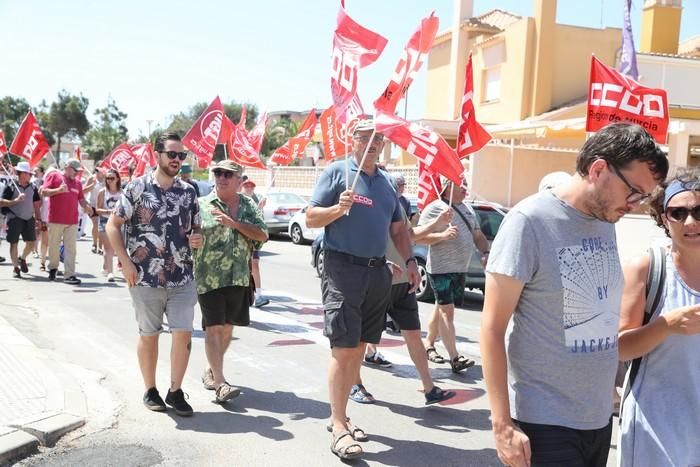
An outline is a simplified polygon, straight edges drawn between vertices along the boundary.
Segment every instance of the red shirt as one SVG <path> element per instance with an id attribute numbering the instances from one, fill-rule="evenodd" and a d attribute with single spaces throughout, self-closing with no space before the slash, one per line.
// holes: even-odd
<path id="1" fill-rule="evenodd" d="M 60 187 L 64 181 L 68 188 L 67 192 L 48 197 L 49 201 L 49 207 L 48 222 L 52 223 L 72 225 L 78 224 L 78 202 L 84 198 L 82 185 L 79 179 L 70 180 L 62 173 L 58 171 L 51 171 L 45 178 L 42 188 L 47 188 L 54 189 Z"/>

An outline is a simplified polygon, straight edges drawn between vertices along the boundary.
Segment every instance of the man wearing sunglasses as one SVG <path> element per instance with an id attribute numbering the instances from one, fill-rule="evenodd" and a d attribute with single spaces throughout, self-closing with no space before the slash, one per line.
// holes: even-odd
<path id="1" fill-rule="evenodd" d="M 492 245 L 486 271 L 486 288 L 481 327 L 481 356 L 498 456 L 503 463 L 513 466 L 540 465 L 572 465 L 605 466 L 609 452 L 613 409 L 612 391 L 618 366 L 617 332 L 623 284 L 622 273 L 613 223 L 638 206 L 666 176 L 668 169 L 666 156 L 642 128 L 634 124 L 616 123 L 606 127 L 586 140 L 577 157 L 575 175 L 567 183 L 534 195 L 518 203 L 506 216 Z"/>
<path id="2" fill-rule="evenodd" d="M 194 313 L 197 296 L 194 281 L 191 248 L 200 248 L 203 243 L 200 227 L 199 208 L 195 191 L 191 186 L 176 177 L 187 155 L 177 133 L 163 133 L 155 142 L 158 166 L 153 173 L 137 178 L 127 185 L 108 222 L 106 230 L 109 239 L 123 267 L 123 274 L 129 288 L 140 334 L 137 350 L 138 359 L 146 391 L 143 397 L 143 404 L 151 411 L 166 411 L 166 403 L 174 408 L 177 415 L 190 417 L 194 412 L 186 400 L 181 387 L 190 355 Z M 158 336 L 162 332 L 163 314 L 166 314 L 172 337 L 170 389 L 164 402 L 156 388 L 156 365 L 158 357 Z M 121 233 L 126 224 L 126 247 Z"/>
<path id="3" fill-rule="evenodd" d="M 377 162 L 383 146 L 383 136 L 375 132 L 373 120 L 363 120 L 355 127 L 352 144 L 353 154 L 344 161 L 333 162 L 322 174 L 317 183 L 306 214 L 307 226 L 314 228 L 324 227 L 324 272 L 321 285 L 324 308 L 324 335 L 330 339 L 331 353 L 328 378 L 331 410 L 332 452 L 345 460 L 362 456 L 362 448 L 355 442 L 367 440 L 363 431 L 351 423 L 346 413 L 348 397 L 359 372 L 366 343 L 378 344 L 385 325 L 385 315 L 391 299 L 391 273 L 386 263 L 387 242 L 390 236 L 402 257 L 407 269 L 411 293 L 416 289 L 419 279 L 408 230 L 404 224 L 402 209 L 388 176 L 378 171 Z M 354 192 L 346 188 L 359 176 Z M 351 179 L 346 181 L 346 167 Z M 359 166 L 366 151 L 367 157 Z"/>

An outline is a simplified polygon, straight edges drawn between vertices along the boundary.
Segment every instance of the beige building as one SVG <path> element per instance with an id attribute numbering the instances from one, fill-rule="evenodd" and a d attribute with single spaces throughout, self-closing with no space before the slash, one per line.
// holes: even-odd
<path id="1" fill-rule="evenodd" d="M 464 84 L 464 72 L 469 53 L 473 55 L 475 111 L 479 121 L 486 126 L 494 138 L 492 142 L 465 162 L 474 191 L 485 198 L 510 206 L 536 191 L 542 176 L 553 171 L 574 172 L 576 152 L 586 139 L 585 116 L 591 53 L 609 66 L 617 66 L 621 45 L 621 28 L 587 28 L 556 23 L 557 0 L 533 0 L 534 17 L 522 17 L 496 8 L 476 17 L 472 15 L 473 0 L 454 0 L 455 19 L 450 30 L 437 36 L 427 64 L 427 101 L 425 117 L 420 123 L 432 127 L 454 145 L 457 136 L 458 120 Z M 641 38 L 637 57 L 641 83 L 647 86 L 665 88 L 668 93 L 671 120 L 668 142 L 669 157 L 672 167 L 700 164 L 700 96 L 693 84 L 700 82 L 700 37 L 678 44 L 682 12 L 681 0 L 646 0 L 643 5 Z M 415 158 L 402 152 L 398 164 L 415 165 Z"/>

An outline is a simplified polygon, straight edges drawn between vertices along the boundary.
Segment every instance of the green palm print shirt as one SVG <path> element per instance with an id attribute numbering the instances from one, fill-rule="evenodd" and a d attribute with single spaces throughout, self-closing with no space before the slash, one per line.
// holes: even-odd
<path id="1" fill-rule="evenodd" d="M 241 232 L 218 223 L 212 211 L 217 208 L 229 215 L 228 205 L 218 198 L 214 189 L 209 195 L 199 198 L 199 202 L 202 232 L 205 238 L 203 247 L 194 250 L 194 273 L 198 295 L 217 289 L 229 286 L 248 286 L 250 277 L 249 258 L 253 248 L 258 249 L 262 246 L 263 242 L 255 241 L 244 236 Z M 236 220 L 243 223 L 253 224 L 267 232 L 262 213 L 255 203 L 248 196 L 240 195 L 238 212 Z"/>

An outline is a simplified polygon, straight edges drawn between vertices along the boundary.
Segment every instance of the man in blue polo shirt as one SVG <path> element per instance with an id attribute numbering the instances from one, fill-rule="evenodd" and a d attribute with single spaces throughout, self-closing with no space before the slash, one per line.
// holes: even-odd
<path id="1" fill-rule="evenodd" d="M 331 450 L 342 459 L 361 457 L 363 450 L 355 441 L 365 441 L 367 437 L 363 431 L 352 424 L 346 414 L 348 395 L 361 365 L 366 343 L 378 343 L 385 325 L 385 315 L 391 299 L 391 273 L 386 264 L 385 256 L 389 234 L 406 264 L 411 288 L 415 289 L 419 281 L 419 277 L 408 231 L 403 221 L 401 206 L 388 178 L 377 169 L 377 161 L 383 146 L 383 135 L 375 134 L 373 120 L 363 120 L 357 125 L 353 135 L 353 155 L 344 160 L 333 163 L 323 172 L 315 188 L 306 217 L 307 226 L 314 228 L 324 227 L 324 273 L 322 279 L 322 292 L 324 307 L 324 335 L 329 338 L 332 350 L 328 379 L 331 410 L 332 441 Z M 353 192 L 348 189 L 356 177 L 360 177 Z M 359 166 L 366 149 L 366 160 Z M 350 180 L 345 179 L 349 171 Z"/>

